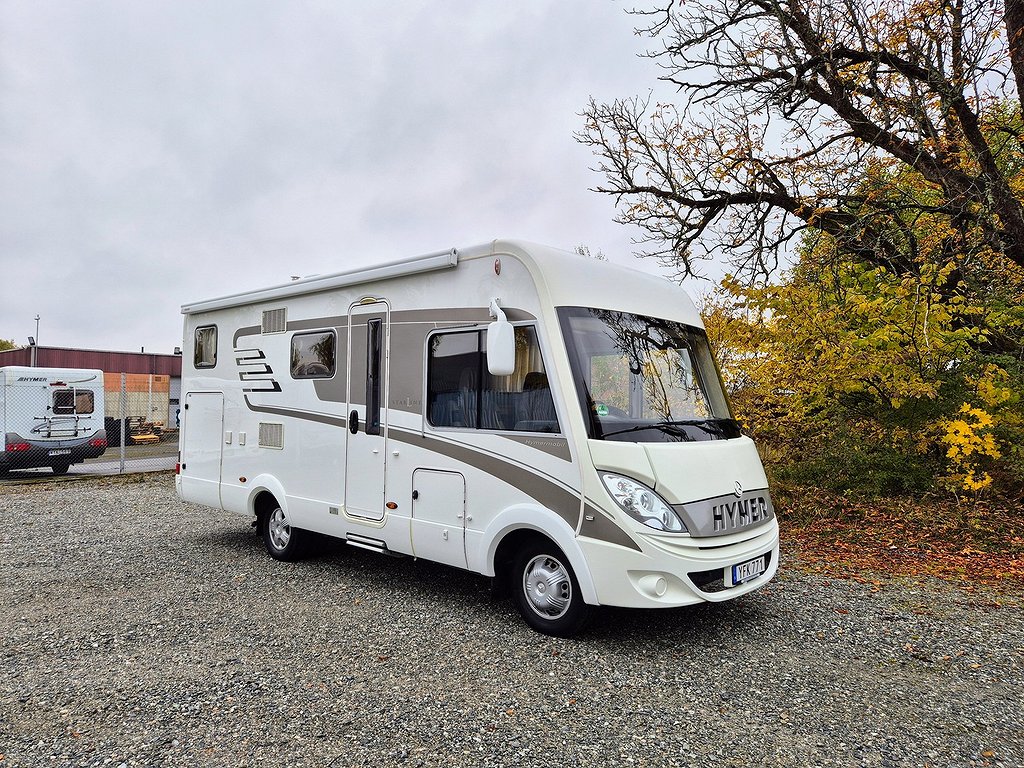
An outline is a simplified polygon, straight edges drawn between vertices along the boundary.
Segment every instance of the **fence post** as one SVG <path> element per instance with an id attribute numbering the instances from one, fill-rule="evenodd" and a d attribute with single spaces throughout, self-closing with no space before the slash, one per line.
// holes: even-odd
<path id="1" fill-rule="evenodd" d="M 119 474 L 125 474 L 125 459 L 127 436 L 126 422 L 127 414 L 127 373 L 121 372 L 121 388 L 119 412 L 121 437 L 120 444 L 120 457 Z"/>

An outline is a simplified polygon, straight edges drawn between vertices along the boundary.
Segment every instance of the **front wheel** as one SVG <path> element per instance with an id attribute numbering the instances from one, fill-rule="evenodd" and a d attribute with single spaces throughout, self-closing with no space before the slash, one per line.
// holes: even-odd
<path id="1" fill-rule="evenodd" d="M 514 563 L 512 573 L 513 598 L 520 613 L 530 626 L 541 633 L 561 637 L 570 637 L 581 629 L 589 614 L 589 608 L 584 601 L 578 583 L 567 558 L 553 543 L 544 541 L 528 545 L 521 550 Z"/>
<path id="2" fill-rule="evenodd" d="M 291 527 L 286 514 L 280 506 L 275 506 L 272 510 L 259 516 L 259 527 L 266 549 L 272 558 L 283 561 L 296 561 L 302 557 L 304 553 L 307 534 L 303 530 Z"/>

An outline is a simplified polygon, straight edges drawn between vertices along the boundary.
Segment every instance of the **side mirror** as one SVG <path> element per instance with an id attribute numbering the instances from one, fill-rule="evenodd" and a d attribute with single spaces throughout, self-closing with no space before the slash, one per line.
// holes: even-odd
<path id="1" fill-rule="evenodd" d="M 507 320 L 503 312 L 498 306 L 498 299 L 492 299 L 490 308 L 492 316 L 497 318 L 494 322 L 490 323 L 487 329 L 486 348 L 489 374 L 496 376 L 504 376 L 512 374 L 515 369 L 515 339 L 514 328 Z"/>

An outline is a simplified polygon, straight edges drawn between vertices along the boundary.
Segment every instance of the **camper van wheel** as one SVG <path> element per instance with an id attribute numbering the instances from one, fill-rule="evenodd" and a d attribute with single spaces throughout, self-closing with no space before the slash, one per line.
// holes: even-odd
<path id="1" fill-rule="evenodd" d="M 64 475 L 68 473 L 70 465 L 69 463 L 60 463 L 52 465 L 52 473 L 55 475 Z"/>
<path id="2" fill-rule="evenodd" d="M 519 553 L 512 568 L 513 594 L 518 610 L 529 625 L 541 633 L 568 638 L 579 631 L 588 616 L 589 610 L 582 597 L 577 580 L 566 557 L 553 543 L 546 541 L 535 541 L 525 546 Z"/>
<path id="3" fill-rule="evenodd" d="M 294 561 L 300 559 L 303 553 L 305 532 L 290 525 L 286 515 L 280 506 L 275 505 L 270 511 L 261 515 L 259 519 L 261 532 L 265 546 L 270 556 L 278 560 L 287 561 Z"/>

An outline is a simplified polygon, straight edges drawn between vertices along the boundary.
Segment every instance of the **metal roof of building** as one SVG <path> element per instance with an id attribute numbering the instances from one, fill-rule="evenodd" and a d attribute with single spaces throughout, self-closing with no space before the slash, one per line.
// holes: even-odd
<path id="1" fill-rule="evenodd" d="M 36 367 L 98 369 L 112 373 L 126 373 L 164 375 L 175 377 L 181 377 L 181 354 L 144 353 L 107 351 L 39 346 L 36 350 Z M 32 347 L 22 347 L 17 349 L 0 351 L 0 366 L 28 366 L 32 364 Z"/>

